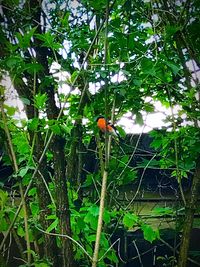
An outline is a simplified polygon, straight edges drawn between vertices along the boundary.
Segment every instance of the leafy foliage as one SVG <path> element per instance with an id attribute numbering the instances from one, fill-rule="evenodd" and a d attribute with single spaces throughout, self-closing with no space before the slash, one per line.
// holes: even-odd
<path id="1" fill-rule="evenodd" d="M 164 1 L 110 1 L 107 26 L 105 22 L 107 1 L 76 1 L 76 6 L 61 0 L 47 3 L 43 1 L 2 1 L 1 24 L 1 58 L 0 62 L 1 78 L 9 77 L 21 100 L 26 114 L 26 119 L 16 118 L 18 110 L 4 101 L 10 89 L 1 87 L 1 105 L 6 115 L 0 117 L 0 127 L 3 165 L 13 166 L 16 160 L 18 170 L 3 182 L 0 191 L 0 233 L 6 232 L 12 221 L 19 205 L 17 198 L 10 202 L 6 187 L 13 188 L 19 193 L 22 185 L 21 199 L 28 186 L 26 203 L 21 211 L 15 222 L 13 235 L 21 238 L 25 242 L 15 239 L 22 251 L 20 256 L 27 264 L 42 267 L 60 264 L 58 255 L 63 255 L 72 267 L 75 260 L 89 267 L 93 253 L 99 212 L 99 204 L 102 176 L 101 171 L 105 148 L 93 118 L 101 114 L 107 114 L 109 120 L 113 109 L 114 123 L 128 113 L 135 123 L 141 126 L 145 126 L 145 116 L 155 112 L 157 100 L 170 110 L 170 115 L 166 116 L 166 128 L 151 131 L 153 156 L 151 160 L 144 158 L 139 162 L 134 162 L 138 144 L 134 147 L 126 144 L 126 134 L 121 126 L 117 127 L 120 134 L 125 140 L 121 144 L 113 140 L 108 171 L 108 189 L 103 221 L 103 230 L 100 241 L 99 266 L 118 263 L 121 259 L 112 245 L 112 236 L 120 226 L 129 230 L 137 227 L 143 231 L 144 238 L 150 242 L 160 238 L 159 231 L 146 222 L 125 200 L 121 204 L 121 196 L 124 188 L 130 188 L 144 176 L 140 171 L 149 168 L 159 168 L 170 172 L 170 176 L 176 178 L 180 187 L 184 178 L 190 179 L 196 168 L 199 155 L 200 138 L 199 125 L 200 114 L 197 70 L 200 66 L 199 47 L 199 16 L 200 6 L 197 0 L 168 3 Z M 153 210 L 151 215 L 155 215 L 161 218 L 177 214 L 171 207 L 161 207 Z M 73 236 L 73 251 L 70 241 L 58 235 L 62 233 Z M 135 196 L 131 201 L 131 205 L 140 189 L 140 181 Z M 161 261 L 171 262 L 174 258 L 165 259 Z M 50 246 L 42 251 L 45 243 Z M 193 74 L 187 65 L 192 65 Z M 28 230 L 24 228 L 27 223 Z"/>

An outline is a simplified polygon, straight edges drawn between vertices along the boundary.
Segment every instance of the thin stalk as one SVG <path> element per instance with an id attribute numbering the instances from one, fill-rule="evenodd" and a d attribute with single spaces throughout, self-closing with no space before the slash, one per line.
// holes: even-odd
<path id="1" fill-rule="evenodd" d="M 103 178 L 104 168 L 103 153 L 102 146 L 101 144 L 99 134 L 96 139 L 98 152 L 99 156 L 100 164 L 101 174 Z"/>
<path id="2" fill-rule="evenodd" d="M 100 207 L 99 212 L 98 223 L 96 235 L 96 239 L 94 251 L 92 262 L 92 267 L 96 267 L 97 266 L 98 258 L 100 243 L 100 239 L 102 230 L 103 220 L 103 216 L 105 200 L 106 192 L 106 186 L 107 182 L 108 172 L 105 168 L 104 171 L 102 181 L 101 195 L 100 202 Z"/>
<path id="3" fill-rule="evenodd" d="M 23 188 L 21 182 L 20 182 L 19 186 L 21 198 L 22 205 L 24 209 L 24 219 L 25 231 L 25 235 L 27 250 L 27 262 L 29 267 L 31 264 L 31 254 L 30 249 L 31 251 L 30 242 L 30 241 L 28 229 L 28 218 L 27 209 L 25 201 L 25 197 L 23 192 Z M 16 157 L 12 142 L 11 136 L 7 125 L 7 121 L 3 106 L 3 102 L 1 100 L 0 104 L 1 108 L 2 117 L 4 124 L 4 128 L 7 138 L 9 148 L 15 172 L 17 174 L 19 170 L 17 163 Z"/>
<path id="4" fill-rule="evenodd" d="M 99 252 L 100 244 L 100 240 L 102 231 L 103 221 L 104 208 L 105 204 L 106 192 L 108 173 L 109 158 L 111 143 L 111 136 L 108 136 L 108 132 L 106 132 L 105 135 L 105 161 L 102 180 L 101 194 L 99 212 L 98 222 L 96 236 L 96 240 L 95 245 L 92 262 L 92 267 L 96 267 L 97 265 Z M 106 12 L 105 19 L 105 33 L 104 54 L 104 62 L 106 65 L 107 61 L 108 43 L 107 37 L 108 33 L 108 27 L 109 7 L 109 0 L 107 0 Z M 105 116 L 107 120 L 108 109 L 107 111 L 107 89 L 108 81 L 106 76 L 105 87 Z"/>

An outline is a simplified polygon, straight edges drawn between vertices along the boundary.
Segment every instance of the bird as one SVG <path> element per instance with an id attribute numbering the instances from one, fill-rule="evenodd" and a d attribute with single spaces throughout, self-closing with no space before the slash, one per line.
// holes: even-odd
<path id="1" fill-rule="evenodd" d="M 101 132 L 105 133 L 107 132 L 111 135 L 119 138 L 120 139 L 121 139 L 118 133 L 117 134 L 117 130 L 115 126 L 109 122 L 107 121 L 106 120 L 104 116 L 98 116 L 96 120 L 98 128 L 99 128 Z"/>

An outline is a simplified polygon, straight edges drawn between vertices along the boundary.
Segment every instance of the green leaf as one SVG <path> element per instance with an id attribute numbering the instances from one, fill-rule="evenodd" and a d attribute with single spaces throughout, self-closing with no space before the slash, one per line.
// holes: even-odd
<path id="1" fill-rule="evenodd" d="M 38 93 L 38 94 L 34 96 L 34 105 L 37 109 L 42 110 L 44 110 L 46 106 L 46 104 L 48 97 L 47 99 L 47 95 L 45 92 L 44 94 Z"/>
<path id="2" fill-rule="evenodd" d="M 126 213 L 123 219 L 123 223 L 125 227 L 131 228 L 132 227 L 136 224 L 137 224 L 138 218 L 138 216 L 134 214 L 130 213 Z"/>
<path id="3" fill-rule="evenodd" d="M 0 232 L 7 231 L 7 230 L 9 226 L 9 224 L 7 223 L 5 218 L 3 217 L 4 213 L 4 211 L 1 215 L 0 213 L 0 222 L 1 220 L 0 227 Z"/>
<path id="4" fill-rule="evenodd" d="M 7 60 L 6 58 L 6 62 L 5 62 L 8 68 L 12 69 L 16 68 L 20 65 L 22 64 L 23 60 L 20 56 L 10 56 Z"/>
<path id="5" fill-rule="evenodd" d="M 51 232 L 54 228 L 55 230 L 58 224 L 58 218 L 56 218 L 56 220 L 52 222 L 50 226 L 47 228 L 46 232 Z"/>
<path id="6" fill-rule="evenodd" d="M 149 59 L 147 58 L 143 58 L 143 60 L 141 62 L 141 66 L 143 74 L 146 74 L 144 75 L 148 74 L 152 76 L 155 76 L 156 72 L 155 74 L 155 69 L 154 65 L 155 63 Z"/>
<path id="7" fill-rule="evenodd" d="M 88 207 L 88 211 L 94 216 L 98 216 L 99 214 L 99 207 L 97 206 L 93 206 L 89 208 Z"/>
<path id="8" fill-rule="evenodd" d="M 20 99 L 23 103 L 23 104 L 28 105 L 30 105 L 30 100 L 27 98 L 23 97 L 19 97 Z"/>
<path id="9" fill-rule="evenodd" d="M 8 199 L 8 193 L 3 191 L 4 190 L 0 189 L 0 203 L 1 209 L 3 209 L 5 204 L 7 203 Z"/>
<path id="10" fill-rule="evenodd" d="M 136 86 L 141 86 L 142 82 L 142 81 L 138 79 L 134 79 L 133 82 Z"/>
<path id="11" fill-rule="evenodd" d="M 24 237 L 25 236 L 25 232 L 22 226 L 20 224 L 17 229 L 17 233 L 20 237 Z"/>
<path id="12" fill-rule="evenodd" d="M 39 211 L 39 207 L 38 203 L 32 202 L 30 204 L 30 208 L 33 216 L 34 216 L 38 215 L 40 210 Z"/>
<path id="13" fill-rule="evenodd" d="M 33 62 L 35 63 L 30 63 L 25 65 L 24 70 L 25 70 L 30 74 L 34 74 L 39 72 L 43 70 L 43 66 L 41 64 L 37 63 Z"/>
<path id="14" fill-rule="evenodd" d="M 166 61 L 166 63 L 171 69 L 175 75 L 179 72 L 180 68 L 180 66 L 175 64 L 172 62 Z"/>
<path id="15" fill-rule="evenodd" d="M 56 50 L 62 47 L 63 46 L 59 43 L 55 41 L 55 36 L 50 32 L 45 32 L 47 33 L 39 34 L 35 34 L 36 37 L 43 42 L 42 46 L 47 47 L 54 49 L 56 49 Z"/>
<path id="16" fill-rule="evenodd" d="M 144 103 L 144 108 L 146 112 L 154 112 L 154 105 L 150 103 Z"/>
<path id="17" fill-rule="evenodd" d="M 137 171 L 131 170 L 129 170 L 125 172 L 123 176 L 122 185 L 125 185 L 130 183 L 136 179 L 137 177 Z"/>
<path id="18" fill-rule="evenodd" d="M 139 111 L 137 114 L 136 112 L 136 117 L 135 122 L 141 126 L 144 124 L 143 117 L 141 113 Z"/>
<path id="19" fill-rule="evenodd" d="M 170 214 L 173 214 L 173 209 L 169 207 L 163 207 L 165 208 L 161 207 L 157 207 L 152 210 L 152 214 L 158 215 L 161 216 L 168 214 L 166 215 Z"/>
<path id="20" fill-rule="evenodd" d="M 144 238 L 146 240 L 152 243 L 152 242 L 158 238 L 159 238 L 159 230 L 152 230 L 154 229 L 150 226 L 146 224 L 142 224 L 141 228 L 143 232 Z"/>
<path id="21" fill-rule="evenodd" d="M 92 229 L 96 230 L 98 220 L 99 208 L 100 207 L 94 206 L 91 207 L 90 208 L 89 206 L 88 211 L 84 219 L 85 224 L 86 223 L 89 223 Z"/>
<path id="22" fill-rule="evenodd" d="M 39 119 L 37 118 L 32 118 L 34 119 L 30 119 L 28 122 L 28 129 L 32 131 L 36 131 L 38 127 L 39 123 Z"/>
<path id="23" fill-rule="evenodd" d="M 124 129 L 122 127 L 118 126 L 116 127 L 118 132 L 119 132 L 120 137 L 125 138 L 126 137 L 126 133 Z"/>
<path id="24" fill-rule="evenodd" d="M 57 218 L 56 214 L 50 214 L 52 215 L 48 215 L 47 218 L 49 220 L 55 220 Z"/>
<path id="25" fill-rule="evenodd" d="M 117 258 L 116 252 L 112 251 L 108 251 L 110 252 L 106 254 L 105 257 L 109 259 L 111 262 L 118 263 L 119 261 L 118 256 Z"/>
<path id="26" fill-rule="evenodd" d="M 3 98 L 5 94 L 5 87 L 1 85 L 0 86 L 0 97 Z"/>
<path id="27" fill-rule="evenodd" d="M 61 132 L 61 130 L 58 124 L 53 124 L 55 125 L 50 126 L 50 128 L 54 134 L 55 134 L 59 135 Z"/>
<path id="28" fill-rule="evenodd" d="M 95 241 L 96 239 L 96 235 L 94 234 L 92 235 L 87 236 L 87 241 L 90 243 Z"/>
<path id="29" fill-rule="evenodd" d="M 88 174 L 86 177 L 86 179 L 83 185 L 81 186 L 83 187 L 87 187 L 93 184 L 93 174 Z"/>
<path id="30" fill-rule="evenodd" d="M 21 177 L 24 177 L 27 173 L 30 168 L 29 166 L 24 166 L 26 167 L 22 167 L 19 171 L 19 174 L 17 174 Z"/>
<path id="31" fill-rule="evenodd" d="M 19 46 L 20 48 L 25 49 L 29 48 L 30 46 L 31 39 L 34 33 L 37 28 L 38 27 L 35 27 L 29 30 L 29 32 L 23 34 L 25 35 L 22 35 L 21 33 L 17 32 L 19 33 L 16 33 L 17 40 L 18 38 Z"/>
<path id="32" fill-rule="evenodd" d="M 27 186 L 29 183 L 32 177 L 32 174 L 31 173 L 27 173 L 23 178 L 22 180 L 22 184 L 25 186 Z"/>
<path id="33" fill-rule="evenodd" d="M 129 159 L 129 155 L 124 155 L 126 156 L 123 156 L 118 165 L 120 167 L 124 167 L 127 163 Z"/>
<path id="34" fill-rule="evenodd" d="M 69 20 L 70 12 L 66 11 L 66 12 L 61 21 L 62 25 L 62 27 L 66 28 L 65 29 L 69 27 Z"/>
<path id="35" fill-rule="evenodd" d="M 167 25 L 165 28 L 166 33 L 166 37 L 168 38 L 172 36 L 178 31 L 182 28 L 179 26 L 171 25 Z"/>
<path id="36" fill-rule="evenodd" d="M 109 223 L 111 219 L 110 212 L 108 210 L 104 209 L 104 211 L 103 218 L 104 222 L 108 224 Z"/>
<path id="37" fill-rule="evenodd" d="M 6 110 L 6 112 L 9 116 L 13 116 L 15 113 L 17 109 L 18 108 L 10 106 L 3 104 L 5 105 L 3 105 Z"/>
<path id="38" fill-rule="evenodd" d="M 91 7 L 95 8 L 93 9 L 97 11 L 104 9 L 106 5 L 106 4 L 105 0 L 99 0 L 97 1 L 89 0 L 89 5 L 90 3 Z"/>
<path id="39" fill-rule="evenodd" d="M 35 187 L 31 189 L 30 189 L 28 193 L 28 196 L 32 196 L 36 195 L 36 190 L 37 192 L 36 187 Z"/>

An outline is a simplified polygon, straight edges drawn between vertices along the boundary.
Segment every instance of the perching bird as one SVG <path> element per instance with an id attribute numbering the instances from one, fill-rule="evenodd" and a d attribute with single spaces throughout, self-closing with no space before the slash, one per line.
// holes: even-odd
<path id="1" fill-rule="evenodd" d="M 121 139 L 118 133 L 117 132 L 116 127 L 112 124 L 108 122 L 107 123 L 105 117 L 101 116 L 99 116 L 98 118 L 97 116 L 97 120 L 96 118 L 98 128 L 102 131 L 101 132 L 105 133 L 107 132 L 112 135 L 118 137 L 120 139 Z"/>

